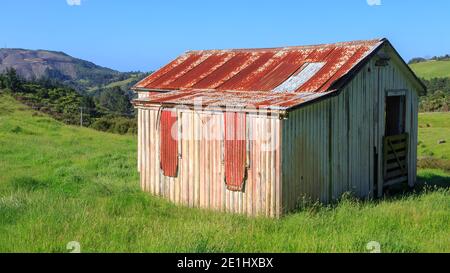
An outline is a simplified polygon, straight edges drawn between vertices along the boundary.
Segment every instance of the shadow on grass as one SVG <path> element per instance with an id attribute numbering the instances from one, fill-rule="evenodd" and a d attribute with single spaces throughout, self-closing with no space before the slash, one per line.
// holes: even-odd
<path id="1" fill-rule="evenodd" d="M 426 192 L 441 190 L 441 189 L 448 190 L 450 189 L 450 175 L 440 170 L 435 171 L 431 170 L 427 170 L 417 175 L 417 181 L 416 185 L 412 188 L 405 183 L 397 185 L 392 186 L 386 189 L 384 197 L 386 199 L 398 199 L 406 196 L 415 195 L 420 195 Z"/>
<path id="2" fill-rule="evenodd" d="M 337 200 L 327 205 L 311 199 L 302 199 L 297 201 L 296 208 L 286 215 L 294 215 L 301 212 L 307 212 L 314 215 L 321 211 L 323 208 L 334 209 L 338 207 L 343 203 L 348 202 L 361 205 L 370 204 L 376 204 L 387 201 L 390 202 L 394 202 L 411 197 L 419 197 L 425 194 L 440 191 L 446 191 L 450 193 L 450 173 L 437 169 L 421 169 L 417 176 L 417 184 L 412 188 L 405 183 L 394 185 L 386 188 L 383 196 L 379 198 L 360 199 L 349 192 L 345 193 Z"/>
<path id="3" fill-rule="evenodd" d="M 417 187 L 422 187 L 429 186 L 441 188 L 446 188 L 446 189 L 450 188 L 450 175 L 447 175 L 447 176 L 436 173 L 437 174 L 433 174 L 426 176 L 418 176 L 418 180 Z"/>

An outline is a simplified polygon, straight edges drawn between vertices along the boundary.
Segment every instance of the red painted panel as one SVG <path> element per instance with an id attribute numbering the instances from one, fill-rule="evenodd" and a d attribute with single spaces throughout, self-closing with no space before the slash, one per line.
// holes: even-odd
<path id="1" fill-rule="evenodd" d="M 227 188 L 234 191 L 241 191 L 243 188 L 244 182 L 246 178 L 246 117 L 245 113 L 227 112 L 224 115 L 225 141 L 224 139 L 225 147 L 225 180 Z"/>
<path id="2" fill-rule="evenodd" d="M 160 117 L 160 165 L 163 175 L 170 177 L 176 177 L 178 168 L 178 159 L 177 120 L 176 112 L 173 112 L 169 110 L 162 110 Z"/>

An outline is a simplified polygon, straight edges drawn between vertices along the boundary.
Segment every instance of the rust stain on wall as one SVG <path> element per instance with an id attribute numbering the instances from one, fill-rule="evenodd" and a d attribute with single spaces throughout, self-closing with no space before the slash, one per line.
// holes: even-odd
<path id="1" fill-rule="evenodd" d="M 161 169 L 164 175 L 170 177 L 176 177 L 178 168 L 178 142 L 176 134 L 177 120 L 176 113 L 169 110 L 161 110 L 160 121 L 160 161 Z"/>

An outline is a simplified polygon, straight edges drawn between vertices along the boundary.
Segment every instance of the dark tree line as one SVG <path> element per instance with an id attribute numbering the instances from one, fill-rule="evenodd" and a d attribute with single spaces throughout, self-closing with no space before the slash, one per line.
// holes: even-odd
<path id="1" fill-rule="evenodd" d="M 445 54 L 447 55 L 439 56 L 435 56 L 430 58 L 426 58 L 420 57 L 412 58 L 408 63 L 408 64 L 412 64 L 417 63 L 429 61 L 446 61 L 450 60 L 450 54 Z"/>
<path id="2" fill-rule="evenodd" d="M 426 93 L 421 93 L 419 98 L 420 102 L 419 107 L 420 105 L 420 111 L 431 112 L 442 111 L 446 111 L 446 112 L 450 110 L 450 78 L 434 78 L 429 80 L 421 79 L 424 84 L 425 84 L 427 88 Z"/>
<path id="3" fill-rule="evenodd" d="M 441 91 L 446 94 L 450 94 L 450 78 L 434 78 L 429 80 L 423 79 L 422 78 L 423 83 L 427 86 L 427 93 L 425 94 L 420 94 L 423 95 L 430 95 L 435 93 L 439 91 Z"/>

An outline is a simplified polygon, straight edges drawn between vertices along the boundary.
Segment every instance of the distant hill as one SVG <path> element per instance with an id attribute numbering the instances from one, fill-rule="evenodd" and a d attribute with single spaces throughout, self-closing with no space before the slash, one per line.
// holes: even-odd
<path id="1" fill-rule="evenodd" d="M 410 66 L 413 70 L 419 77 L 427 79 L 436 78 L 450 78 L 450 60 L 441 61 L 429 60 L 430 61 L 426 61 L 412 64 Z"/>
<path id="2" fill-rule="evenodd" d="M 436 78 L 450 78 L 450 61 L 425 61 L 427 62 L 423 62 L 412 64 L 410 65 L 412 69 L 419 77 L 427 79 Z"/>
<path id="3" fill-rule="evenodd" d="M 438 78 L 442 79 L 446 78 L 450 78 L 450 54 L 446 54 L 448 55 L 436 56 L 430 58 L 418 57 L 414 58 L 409 61 L 409 65 L 418 76 L 426 80 Z"/>
<path id="4" fill-rule="evenodd" d="M 11 49 L 0 48 L 0 73 L 4 72 L 7 68 L 14 68 L 18 74 L 28 80 L 34 79 L 47 78 L 57 80 L 80 91 L 85 91 L 94 90 L 118 82 L 119 84 L 132 78 L 137 79 L 141 78 L 141 73 L 136 72 L 123 73 L 112 69 L 99 66 L 91 62 L 76 58 L 62 52 L 43 50 Z"/>
<path id="5" fill-rule="evenodd" d="M 448 112 L 450 108 L 450 58 L 449 54 L 444 56 L 434 57 L 429 59 L 423 58 L 415 58 L 410 61 L 409 64 L 412 69 L 421 79 L 427 88 L 426 92 L 420 94 L 419 105 L 419 111 L 424 112 Z"/>

